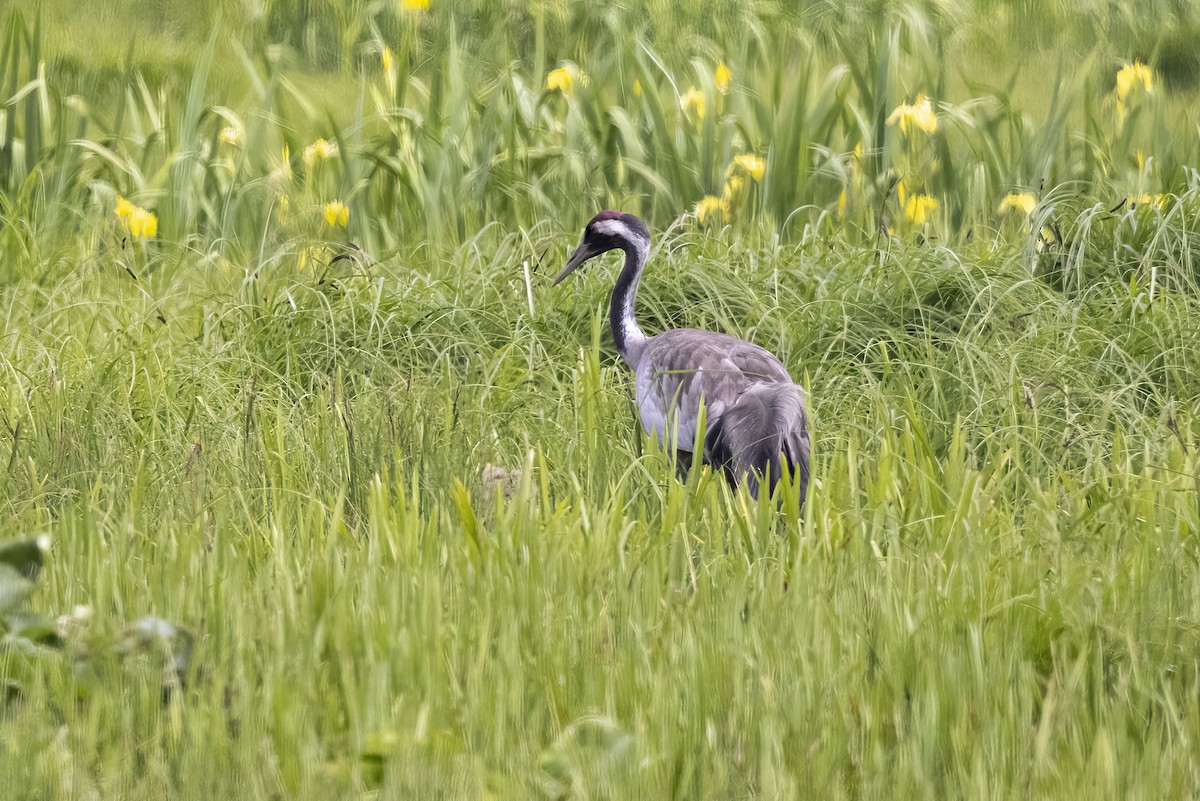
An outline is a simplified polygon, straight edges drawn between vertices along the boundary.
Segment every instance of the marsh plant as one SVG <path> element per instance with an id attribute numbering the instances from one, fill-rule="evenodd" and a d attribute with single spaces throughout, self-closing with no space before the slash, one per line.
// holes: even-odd
<path id="1" fill-rule="evenodd" d="M 776 2 L 474 3 L 463 0 L 102 3 L 85 17 L 60 0 L 5 5 L 0 60 L 0 539 L 0 754 L 4 798 L 567 798 L 1188 797 L 1200 792 L 1200 547 L 1200 272 L 1200 130 L 1195 8 L 1163 0 L 1124 10 L 1051 2 Z M 736 491 L 705 469 L 677 482 L 669 460 L 634 420 L 630 383 L 607 330 L 605 269 L 549 287 L 585 222 L 602 207 L 645 217 L 658 243 L 638 301 L 646 331 L 686 326 L 729 332 L 769 347 L 810 392 L 814 476 L 802 517 Z"/>

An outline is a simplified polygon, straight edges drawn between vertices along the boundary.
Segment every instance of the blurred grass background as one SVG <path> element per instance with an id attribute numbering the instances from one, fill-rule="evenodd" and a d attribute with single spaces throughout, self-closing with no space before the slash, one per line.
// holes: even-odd
<path id="1" fill-rule="evenodd" d="M 1200 594 L 1197 414 L 1200 410 L 1198 25 L 1194 4 L 1161 0 L 1134 8 L 1053 2 L 627 3 L 307 2 L 4 4 L 0 62 L 0 537 L 51 536 L 38 593 L 3 623 L 0 782 L 6 797 L 537 798 L 1189 797 L 1200 788 Z M 816 482 L 802 522 L 732 492 L 704 472 L 683 486 L 632 417 L 629 381 L 604 326 L 612 264 L 551 290 L 546 284 L 595 210 L 617 206 L 646 216 L 657 239 L 639 305 L 647 331 L 685 325 L 734 332 L 774 349 L 811 393 Z M 169 651 L 129 648 L 130 623 L 152 614 L 192 634 L 182 672 Z"/>
<path id="2" fill-rule="evenodd" d="M 766 157 L 766 174 L 737 210 L 788 231 L 838 209 L 841 190 L 848 227 L 869 234 L 904 217 L 896 185 L 939 198 L 937 233 L 953 237 L 997 222 L 996 204 L 1010 191 L 1066 191 L 1056 205 L 1185 190 L 1198 147 L 1195 91 L 1200 61 L 1187 44 L 1200 27 L 1190 4 L 1165 2 L 1125 13 L 1106 6 L 1042 3 L 651 3 L 622 5 L 600 13 L 577 3 L 430 4 L 308 2 L 103 4 L 93 19 L 65 3 L 11 8 L 7 13 L 4 86 L 10 102 L 2 146 L 10 194 L 36 173 L 54 172 L 53 190 L 38 188 L 38 206 L 111 207 L 109 189 L 154 205 L 169 233 L 231 243 L 258 241 L 276 200 L 304 184 L 310 204 L 338 198 L 374 212 L 350 215 L 354 240 L 373 252 L 420 239 L 458 243 L 489 223 L 526 227 L 566 213 L 581 219 L 598 206 L 621 205 L 664 225 L 708 195 L 723 195 L 729 164 L 741 152 Z M 909 140 L 885 121 L 897 104 L 931 96 L 942 124 L 935 136 Z M 284 144 L 293 159 L 318 136 L 341 146 L 337 158 L 317 175 L 278 175 Z M 1153 66 L 1156 85 L 1116 114 L 1115 75 L 1138 59 Z M 559 67 L 579 76 L 569 88 L 547 89 L 547 76 Z M 223 146 L 218 133 L 229 126 L 243 139 Z M 727 65 L 728 87 L 715 81 L 717 64 Z"/>

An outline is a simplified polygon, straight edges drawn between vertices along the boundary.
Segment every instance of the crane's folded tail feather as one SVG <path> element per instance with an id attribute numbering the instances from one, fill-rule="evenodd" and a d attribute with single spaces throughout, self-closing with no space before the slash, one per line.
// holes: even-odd
<path id="1" fill-rule="evenodd" d="M 760 481 L 767 476 L 772 493 L 785 470 L 790 474 L 799 473 L 800 505 L 804 503 L 809 479 L 810 444 L 802 389 L 794 383 L 758 383 L 748 388 L 708 426 L 705 439 L 705 461 L 722 468 L 731 484 L 735 484 L 743 477 L 752 495 L 757 498 Z"/>

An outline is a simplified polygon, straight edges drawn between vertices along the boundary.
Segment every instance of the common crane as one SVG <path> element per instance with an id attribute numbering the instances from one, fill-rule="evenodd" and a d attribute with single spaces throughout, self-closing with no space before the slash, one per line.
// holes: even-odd
<path id="1" fill-rule="evenodd" d="M 785 471 L 799 472 L 800 505 L 804 503 L 809 479 L 810 441 L 802 391 L 777 357 L 762 347 L 726 334 L 694 329 L 674 329 L 648 337 L 635 320 L 635 301 L 639 282 L 649 256 L 650 234 L 646 224 L 634 215 L 609 210 L 600 212 L 585 226 L 581 242 L 553 283 L 557 284 L 590 259 L 611 250 L 622 250 L 626 258 L 611 297 L 610 323 L 618 353 L 635 372 L 636 400 L 643 427 L 666 447 L 674 442 L 677 449 L 677 468 L 684 478 L 693 460 L 692 450 L 703 402 L 705 409 L 702 462 L 721 468 L 731 485 L 743 481 L 756 499 L 761 477 L 768 474 L 771 492 Z"/>

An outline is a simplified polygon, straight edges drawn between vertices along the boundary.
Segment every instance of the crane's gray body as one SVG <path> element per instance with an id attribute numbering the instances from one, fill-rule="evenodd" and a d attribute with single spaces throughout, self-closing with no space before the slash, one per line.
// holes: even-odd
<path id="1" fill-rule="evenodd" d="M 721 333 L 692 329 L 675 329 L 648 338 L 637 324 L 634 307 L 638 284 L 649 254 L 650 236 L 644 223 L 632 215 L 607 210 L 595 216 L 585 229 L 583 240 L 554 282 L 558 283 L 587 260 L 608 250 L 621 249 L 627 260 L 617 280 L 610 303 L 610 324 L 618 351 L 635 372 L 637 403 L 642 425 L 664 445 L 680 451 L 682 473 L 690 464 L 704 405 L 703 462 L 722 468 L 731 483 L 744 482 L 756 498 L 761 476 L 768 475 L 772 491 L 784 472 L 799 472 L 800 504 L 804 503 L 809 475 L 810 443 L 802 391 L 779 360 L 761 346 Z"/>
<path id="2" fill-rule="evenodd" d="M 801 387 L 797 386 L 782 363 L 765 348 L 726 334 L 693 329 L 676 329 L 648 338 L 634 367 L 637 405 L 643 427 L 664 445 L 692 455 L 704 405 L 705 434 L 700 439 L 703 461 L 723 467 L 733 480 L 746 482 L 756 496 L 758 481 L 756 474 L 769 465 L 772 487 L 782 474 L 781 456 L 790 465 L 802 468 L 802 490 L 806 487 L 810 445 Z"/>

